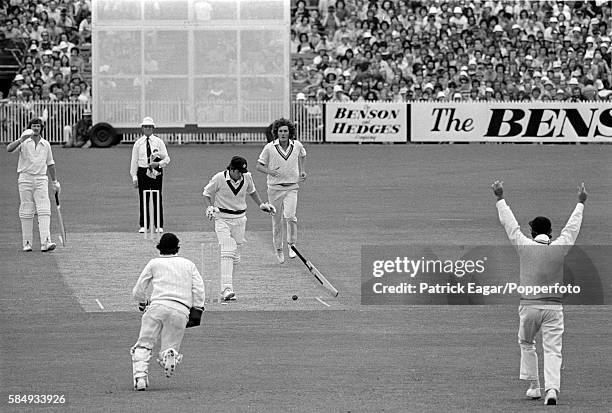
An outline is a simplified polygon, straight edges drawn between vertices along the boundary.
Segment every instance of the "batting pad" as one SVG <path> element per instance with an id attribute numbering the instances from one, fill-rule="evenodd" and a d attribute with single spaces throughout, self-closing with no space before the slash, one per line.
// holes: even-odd
<path id="1" fill-rule="evenodd" d="M 151 356 L 151 350 L 141 347 L 133 347 L 130 352 L 131 352 L 133 365 L 133 375 L 134 379 L 141 377 L 146 377 L 148 374 L 148 362 Z"/>
<path id="2" fill-rule="evenodd" d="M 21 218 L 22 236 L 23 243 L 25 246 L 26 241 L 30 241 L 30 245 L 32 244 L 33 232 L 33 218 Z"/>
<path id="3" fill-rule="evenodd" d="M 237 243 L 233 238 L 226 236 L 222 236 L 226 234 L 218 234 L 220 243 L 220 273 L 222 289 L 227 287 L 232 288 L 233 268 L 235 256 L 237 249 Z"/>
<path id="4" fill-rule="evenodd" d="M 50 239 L 50 222 L 51 218 L 50 215 L 42 215 L 38 214 L 39 231 L 41 242 L 43 242 L 47 239 Z"/>
<path id="5" fill-rule="evenodd" d="M 241 260 L 240 249 L 240 245 L 237 245 L 237 246 L 236 250 L 234 254 L 233 261 L 234 265 L 238 265 L 239 264 Z"/>
<path id="6" fill-rule="evenodd" d="M 35 212 L 35 204 L 32 202 L 23 202 L 20 204 L 19 211 L 19 217 L 22 219 L 33 219 Z"/>
<path id="7" fill-rule="evenodd" d="M 40 193 L 40 191 L 36 191 L 34 194 L 34 198 L 36 205 L 36 209 L 38 216 L 51 216 L 51 207 L 49 198 L 47 193 Z"/>

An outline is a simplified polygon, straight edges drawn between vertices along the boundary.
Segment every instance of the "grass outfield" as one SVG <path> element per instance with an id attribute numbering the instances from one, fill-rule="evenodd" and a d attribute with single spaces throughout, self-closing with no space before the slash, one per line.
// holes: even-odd
<path id="1" fill-rule="evenodd" d="M 196 410 L 269 411 L 538 411 L 543 403 L 523 400 L 524 386 L 517 378 L 519 350 L 516 342 L 517 306 L 402 306 L 376 307 L 360 305 L 360 246 L 364 244 L 507 245 L 508 241 L 498 221 L 490 186 L 493 179 L 503 179 L 507 199 L 523 228 L 534 215 L 549 215 L 556 235 L 576 204 L 576 185 L 585 181 L 589 195 L 578 245 L 611 245 L 612 148 L 608 145 L 308 145 L 306 167 L 310 175 L 298 194 L 299 246 L 342 292 L 335 300 L 315 285 L 299 261 L 276 265 L 271 246 L 269 218 L 250 203 L 247 240 L 236 281 L 239 299 L 235 304 L 210 306 L 202 328 L 188 330 L 182 347 L 186 361 L 171 380 L 164 378 L 156 365 L 152 365 L 151 390 L 143 393 L 132 391 L 129 349 L 138 336 L 139 316 L 130 300 L 130 291 L 143 265 L 155 254 L 154 245 L 137 234 L 137 195 L 129 176 L 130 146 L 85 150 L 53 148 L 62 187 L 62 210 L 68 233 L 68 245 L 50 254 L 21 254 L 15 154 L 0 153 L 1 226 L 0 315 L 2 326 L 2 408 L 8 407 L 7 394 L 66 393 L 72 411 Z M 182 254 L 202 266 L 201 245 L 215 239 L 212 225 L 203 219 L 201 189 L 215 172 L 225 168 L 234 153 L 247 157 L 260 193 L 266 198 L 264 176 L 254 170 L 259 146 L 197 145 L 169 148 L 172 160 L 164 179 L 165 229 L 182 237 Z M 565 310 L 564 363 L 561 404 L 556 411 L 609 411 L 612 398 L 607 388 L 610 306 L 569 306 Z M 58 233 L 54 217 L 51 233 Z"/>

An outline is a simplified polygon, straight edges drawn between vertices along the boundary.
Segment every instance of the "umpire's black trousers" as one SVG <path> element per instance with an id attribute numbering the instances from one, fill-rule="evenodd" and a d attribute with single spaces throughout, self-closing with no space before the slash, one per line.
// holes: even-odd
<path id="1" fill-rule="evenodd" d="M 162 193 L 163 174 L 157 176 L 157 178 L 153 179 L 146 175 L 147 168 L 138 167 L 137 176 L 139 196 L 139 223 L 140 227 L 144 227 L 144 223 L 143 206 L 146 202 L 147 206 L 146 211 L 149 213 L 150 202 L 153 204 L 154 212 L 154 220 L 157 221 L 157 207 L 156 200 L 154 197 L 150 200 L 145 200 L 143 192 L 145 190 L 159 190 L 159 201 L 160 209 L 159 213 L 160 219 L 159 223 L 155 222 L 155 228 L 163 228 L 164 222 L 163 210 Z M 148 225 L 152 225 L 149 221 Z"/>

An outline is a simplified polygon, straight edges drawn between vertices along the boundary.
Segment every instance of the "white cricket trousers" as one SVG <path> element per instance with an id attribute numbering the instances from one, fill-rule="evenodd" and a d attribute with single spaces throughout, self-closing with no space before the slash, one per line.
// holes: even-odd
<path id="1" fill-rule="evenodd" d="M 222 290 L 226 288 L 234 289 L 233 286 L 234 264 L 238 264 L 240 260 L 240 255 L 239 246 L 245 242 L 245 231 L 247 219 L 245 215 L 238 218 L 223 218 L 217 217 L 215 220 L 215 231 L 217 236 L 220 249 L 220 273 Z"/>
<path id="2" fill-rule="evenodd" d="M 22 240 L 25 246 L 26 241 L 32 244 L 33 232 L 33 219 L 35 212 L 38 216 L 39 232 L 41 243 L 50 238 L 50 226 L 51 206 L 49 197 L 48 180 L 47 175 L 33 175 L 21 173 L 18 179 L 18 185 L 20 200 L 19 214 L 22 226 Z"/>
<path id="3" fill-rule="evenodd" d="M 536 352 L 535 335 L 541 330 L 544 358 L 544 390 L 554 389 L 560 392 L 560 380 L 562 361 L 562 335 L 564 331 L 564 318 L 562 309 L 541 309 L 526 305 L 520 305 L 519 310 L 520 321 L 518 339 L 521 351 L 520 372 L 520 380 L 538 380 L 538 357 Z"/>
<path id="4" fill-rule="evenodd" d="M 162 304 L 151 304 L 142 317 L 142 322 L 138 340 L 134 347 L 142 347 L 151 350 L 155 345 L 161 335 L 161 341 L 160 354 L 166 350 L 172 348 L 178 352 L 185 332 L 188 316 L 180 311 Z"/>
<path id="5" fill-rule="evenodd" d="M 141 377 L 148 378 L 148 373 L 149 361 L 152 350 L 161 334 L 161 349 L 159 353 L 159 360 L 163 359 L 165 351 L 171 348 L 178 352 L 185 332 L 188 316 L 183 312 L 159 303 L 153 303 L 145 312 L 142 317 L 141 327 L 138 340 L 135 345 L 131 348 L 134 385 L 136 385 L 136 379 Z"/>
<path id="6" fill-rule="evenodd" d="M 283 250 L 283 237 L 285 230 L 285 220 L 286 222 L 286 240 L 288 244 L 294 244 L 297 239 L 297 219 L 296 214 L 298 189 L 294 187 L 293 189 L 284 189 L 268 188 L 268 200 L 276 209 L 276 214 L 272 216 L 272 225 L 273 245 L 276 250 Z"/>

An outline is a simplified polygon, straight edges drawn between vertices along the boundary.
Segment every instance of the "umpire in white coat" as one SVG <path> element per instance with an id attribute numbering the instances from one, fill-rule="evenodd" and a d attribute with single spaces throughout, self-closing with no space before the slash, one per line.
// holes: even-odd
<path id="1" fill-rule="evenodd" d="M 130 172 L 134 187 L 138 188 L 139 196 L 139 232 L 144 233 L 148 228 L 144 227 L 144 218 L 145 209 L 144 205 L 146 204 L 146 213 L 149 214 L 149 208 L 154 208 L 154 219 L 157 220 L 158 211 L 155 199 L 151 200 L 144 199 L 143 190 L 159 190 L 159 222 L 149 222 L 148 225 L 153 225 L 158 233 L 163 232 L 164 221 L 162 189 L 163 179 L 163 168 L 167 166 L 170 162 L 166 146 L 162 139 L 153 134 L 155 123 L 151 117 L 145 117 L 140 125 L 142 129 L 143 134 L 134 144 L 131 157 Z"/>

